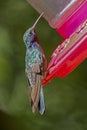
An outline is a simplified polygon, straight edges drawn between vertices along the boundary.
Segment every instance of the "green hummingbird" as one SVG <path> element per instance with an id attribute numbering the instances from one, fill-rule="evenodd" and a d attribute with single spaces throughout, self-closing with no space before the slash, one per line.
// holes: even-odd
<path id="1" fill-rule="evenodd" d="M 27 30 L 24 34 L 23 39 L 26 46 L 26 50 L 25 63 L 26 69 L 25 67 L 25 72 L 28 80 L 29 86 L 30 103 L 31 103 L 32 112 L 35 112 L 38 107 L 38 109 L 41 115 L 45 112 L 45 106 L 44 97 L 43 90 L 42 81 L 45 79 L 47 66 L 47 62 L 44 52 L 39 43 L 38 40 L 35 30 L 35 28 L 40 18 L 42 17 L 43 13 L 41 13 L 41 14 L 36 21 L 32 27 Z"/>

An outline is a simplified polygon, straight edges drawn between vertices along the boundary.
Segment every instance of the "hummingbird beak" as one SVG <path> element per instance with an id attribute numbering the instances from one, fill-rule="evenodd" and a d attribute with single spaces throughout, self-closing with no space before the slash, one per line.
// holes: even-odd
<path id="1" fill-rule="evenodd" d="M 41 14 L 37 19 L 31 28 L 28 29 L 27 32 L 34 32 L 35 30 L 35 28 L 38 22 L 43 15 L 44 13 L 43 11 Z"/>
<path id="2" fill-rule="evenodd" d="M 35 22 L 33 26 L 32 27 L 33 30 L 36 26 L 41 17 L 43 16 L 44 12 L 42 12 Z"/>

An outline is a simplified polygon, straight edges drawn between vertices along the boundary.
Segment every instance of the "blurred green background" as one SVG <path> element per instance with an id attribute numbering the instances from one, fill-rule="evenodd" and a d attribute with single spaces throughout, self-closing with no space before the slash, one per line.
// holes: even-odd
<path id="1" fill-rule="evenodd" d="M 44 87 L 45 98 L 46 102 L 46 111 L 45 115 L 41 116 L 38 112 L 36 114 L 32 114 L 31 109 L 29 103 L 28 91 L 27 84 L 27 80 L 25 74 L 25 46 L 22 39 L 23 35 L 27 28 L 28 28 L 32 25 L 39 15 L 25 0 L 0 0 L 0 130 L 54 130 L 52 129 L 59 130 L 87 130 L 87 60 L 86 60 L 75 70 L 68 76 L 66 78 L 60 79 L 56 78 L 52 80 L 49 84 Z M 37 27 L 37 33 L 40 40 L 40 42 L 45 51 L 48 61 L 50 60 L 50 56 L 53 51 L 56 47 L 58 43 L 62 41 L 62 38 L 56 33 L 54 29 L 50 28 L 46 21 L 42 18 L 39 23 Z"/>

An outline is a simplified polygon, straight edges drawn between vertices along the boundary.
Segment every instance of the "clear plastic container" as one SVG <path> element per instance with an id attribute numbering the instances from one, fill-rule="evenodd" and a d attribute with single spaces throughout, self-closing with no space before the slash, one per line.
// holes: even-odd
<path id="1" fill-rule="evenodd" d="M 68 38 L 77 28 L 86 18 L 87 14 L 85 11 L 87 10 L 87 0 L 26 0 L 41 14 L 43 11 L 44 13 L 44 17 L 47 21 L 51 27 L 55 28 L 60 35 L 64 38 Z"/>
<path id="2" fill-rule="evenodd" d="M 66 20 L 76 9 L 77 8 L 83 3 L 81 2 L 87 1 L 85 0 L 27 0 L 39 13 L 44 12 L 44 17 L 53 28 L 57 28 L 58 27 L 62 25 L 60 24 L 63 24 Z M 67 10 L 68 12 L 66 15 Z"/>

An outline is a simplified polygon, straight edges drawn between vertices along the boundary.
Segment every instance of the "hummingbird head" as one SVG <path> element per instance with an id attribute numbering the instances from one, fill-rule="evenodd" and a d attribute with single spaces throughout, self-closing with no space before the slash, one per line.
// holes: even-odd
<path id="1" fill-rule="evenodd" d="M 26 46 L 27 47 L 32 46 L 30 45 L 34 42 L 36 35 L 35 31 L 33 27 L 29 28 L 24 34 L 23 39 Z"/>
<path id="2" fill-rule="evenodd" d="M 35 41 L 36 37 L 35 28 L 39 20 L 42 16 L 44 13 L 43 11 L 41 14 L 35 22 L 33 26 L 26 31 L 23 37 L 24 42 L 27 48 L 30 46 L 31 46 L 31 44 Z"/>

